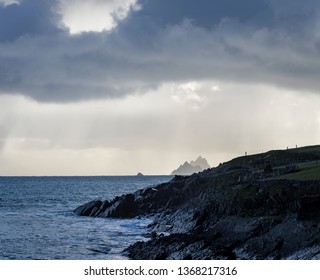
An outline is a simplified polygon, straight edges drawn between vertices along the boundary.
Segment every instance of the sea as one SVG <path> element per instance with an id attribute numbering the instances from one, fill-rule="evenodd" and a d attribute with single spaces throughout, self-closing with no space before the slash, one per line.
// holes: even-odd
<path id="1" fill-rule="evenodd" d="M 110 200 L 114 197 L 168 181 L 173 177 L 167 176 L 76 176 L 74 177 L 0 177 L 0 260 L 51 260 L 55 259 L 68 260 L 108 260 L 127 259 L 124 249 L 135 242 L 146 240 L 144 236 L 147 231 L 147 227 L 151 220 L 147 218 L 121 219 L 105 218 L 82 217 L 72 213 L 75 208 L 92 200 Z"/>

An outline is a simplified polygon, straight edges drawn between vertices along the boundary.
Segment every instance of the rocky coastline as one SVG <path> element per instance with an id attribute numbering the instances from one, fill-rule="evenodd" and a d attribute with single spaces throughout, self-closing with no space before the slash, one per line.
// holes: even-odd
<path id="1" fill-rule="evenodd" d="M 130 218 L 142 216 L 153 216 L 153 222 L 149 227 L 148 241 L 135 243 L 126 249 L 125 253 L 132 259 L 278 259 L 320 259 L 320 181 L 316 176 L 304 179 L 285 177 L 286 174 L 299 174 L 309 165 L 317 171 L 320 154 L 320 146 L 309 147 L 269 152 L 257 155 L 240 157 L 218 166 L 190 176 L 176 176 L 169 182 L 118 197 L 110 201 L 92 201 L 81 206 L 73 211 L 79 215 L 106 218 Z"/>

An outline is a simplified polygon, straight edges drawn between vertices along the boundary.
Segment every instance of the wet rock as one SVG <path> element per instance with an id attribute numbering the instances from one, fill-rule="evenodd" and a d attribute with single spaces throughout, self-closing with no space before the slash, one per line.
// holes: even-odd
<path id="1" fill-rule="evenodd" d="M 301 206 L 298 213 L 300 219 L 320 219 L 320 194 L 316 194 L 318 195 L 306 195 L 301 198 Z"/>
<path id="2" fill-rule="evenodd" d="M 142 215 L 152 214 L 166 210 L 172 209 L 176 210 L 189 199 L 197 194 L 197 190 L 191 190 L 197 186 L 197 177 L 190 177 L 190 181 L 185 176 L 184 180 L 177 179 L 173 180 L 168 183 L 160 185 L 156 187 L 152 187 L 138 191 L 133 194 L 128 194 L 114 198 L 111 202 L 105 201 L 103 202 L 99 201 L 99 205 L 94 202 L 90 202 L 77 208 L 74 212 L 80 215 L 87 216 L 122 218 L 130 218 Z M 90 211 L 86 208 L 90 207 Z"/>
<path id="3" fill-rule="evenodd" d="M 139 208 L 137 204 L 135 202 L 134 195 L 132 194 L 128 194 L 123 196 L 119 199 L 110 204 L 110 206 L 103 211 L 103 212 L 99 214 L 100 217 L 104 217 L 123 218 L 131 218 L 137 216 L 139 212 Z"/>
<path id="4" fill-rule="evenodd" d="M 94 200 L 76 208 L 73 212 L 81 216 L 89 216 L 93 213 L 94 213 L 99 209 L 102 204 L 102 201 L 98 200 Z"/>

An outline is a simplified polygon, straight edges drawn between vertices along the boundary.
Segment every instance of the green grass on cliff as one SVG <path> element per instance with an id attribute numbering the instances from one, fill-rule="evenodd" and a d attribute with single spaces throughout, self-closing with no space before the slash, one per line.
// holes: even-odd
<path id="1" fill-rule="evenodd" d="M 300 171 L 296 173 L 289 174 L 278 177 L 277 178 L 285 179 L 300 180 L 320 180 L 320 166 L 316 166 L 318 167 L 307 168 Z"/>

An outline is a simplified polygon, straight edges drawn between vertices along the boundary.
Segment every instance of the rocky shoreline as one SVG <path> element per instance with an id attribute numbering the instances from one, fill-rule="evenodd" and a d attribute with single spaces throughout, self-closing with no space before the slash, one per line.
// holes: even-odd
<path id="1" fill-rule="evenodd" d="M 289 150 L 283 151 L 273 151 L 263 154 L 238 158 L 214 168 L 189 176 L 177 176 L 167 183 L 141 190 L 115 198 L 111 201 L 93 201 L 83 205 L 73 211 L 79 215 L 109 218 L 131 218 L 141 216 L 152 215 L 154 221 L 149 227 L 150 232 L 148 241 L 135 243 L 125 250 L 126 254 L 132 259 L 290 259 L 320 259 L 320 180 L 302 180 L 284 179 L 278 176 L 280 172 L 299 172 L 298 164 L 320 160 L 320 150 L 319 146 Z"/>

